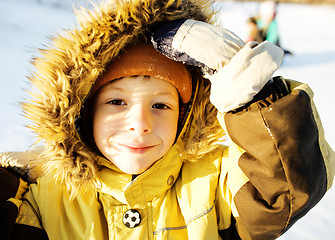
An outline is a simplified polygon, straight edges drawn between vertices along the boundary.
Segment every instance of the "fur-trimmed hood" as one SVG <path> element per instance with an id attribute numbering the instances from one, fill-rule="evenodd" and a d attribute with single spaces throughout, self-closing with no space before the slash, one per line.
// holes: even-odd
<path id="1" fill-rule="evenodd" d="M 26 116 L 33 122 L 29 127 L 33 129 L 41 140 L 45 141 L 46 148 L 40 159 L 44 164 L 45 171 L 52 172 L 56 179 L 67 185 L 70 190 L 77 190 L 87 183 L 94 183 L 98 155 L 85 146 L 78 133 L 76 123 L 86 98 L 94 82 L 103 71 L 106 65 L 112 61 L 124 47 L 143 37 L 152 27 L 162 22 L 189 18 L 207 22 L 211 22 L 212 16 L 209 1 L 199 0 L 114 0 L 99 4 L 94 10 L 82 9 L 78 11 L 78 26 L 73 29 L 64 31 L 53 39 L 49 48 L 40 51 L 41 57 L 36 58 L 34 62 L 35 70 L 30 77 L 32 88 L 30 92 L 31 98 L 22 105 Z M 195 159 L 216 147 L 213 144 L 224 134 L 219 130 L 215 109 L 209 102 L 209 83 L 200 78 L 199 92 L 194 105 L 188 126 L 181 136 L 185 151 L 184 160 Z"/>

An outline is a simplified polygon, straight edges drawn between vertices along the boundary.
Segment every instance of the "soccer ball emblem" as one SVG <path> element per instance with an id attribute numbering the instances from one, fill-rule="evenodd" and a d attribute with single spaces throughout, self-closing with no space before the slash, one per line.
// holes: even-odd
<path id="1" fill-rule="evenodd" d="M 141 217 L 139 212 L 137 210 L 133 209 L 130 209 L 126 211 L 123 216 L 123 222 L 125 226 L 129 228 L 133 228 L 139 225 L 141 221 Z"/>

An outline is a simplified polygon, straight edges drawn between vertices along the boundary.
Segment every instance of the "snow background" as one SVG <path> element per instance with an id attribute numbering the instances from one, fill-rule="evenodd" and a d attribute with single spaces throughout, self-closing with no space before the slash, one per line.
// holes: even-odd
<path id="1" fill-rule="evenodd" d="M 0 0 L 0 71 L 1 75 L 0 88 L 0 152 L 9 151 L 24 151 L 34 143 L 34 136 L 25 126 L 28 122 L 22 115 L 19 104 L 27 95 L 24 90 L 29 88 L 26 77 L 32 68 L 30 63 L 32 56 L 37 55 L 37 49 L 42 47 L 48 43 L 48 37 L 57 33 L 60 29 L 69 28 L 75 25 L 75 18 L 72 12 L 73 6 L 80 2 L 86 5 L 88 1 L 68 0 Z M 315 5 L 279 4 L 278 9 L 277 20 L 278 20 L 282 46 L 293 52 L 294 56 L 286 56 L 282 65 L 275 75 L 281 75 L 287 78 L 308 83 L 312 88 L 315 94 L 315 102 L 324 125 L 327 140 L 335 150 L 335 129 L 332 125 L 335 121 L 334 101 L 335 79 L 334 75 L 335 67 L 335 46 L 334 42 L 335 36 L 335 5 Z M 315 208 L 314 208 L 279 239 L 284 240 L 314 240 L 319 239 L 328 240 L 335 239 L 335 188 L 332 188 Z M 254 2 L 231 2 L 227 1 L 215 6 L 221 8 L 219 21 L 222 26 L 231 30 L 245 40 L 247 35 L 246 22 L 247 18 L 257 14 L 259 4 Z"/>

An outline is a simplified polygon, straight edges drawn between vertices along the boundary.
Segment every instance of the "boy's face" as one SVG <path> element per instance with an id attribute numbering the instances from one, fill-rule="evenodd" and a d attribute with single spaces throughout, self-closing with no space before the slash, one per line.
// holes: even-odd
<path id="1" fill-rule="evenodd" d="M 136 76 L 138 77 L 126 77 L 112 82 L 104 86 L 97 94 L 94 105 L 93 128 L 93 135 L 96 144 L 101 153 L 122 171 L 131 174 L 140 174 L 149 168 L 152 164 L 163 156 L 170 149 L 174 142 L 176 136 L 179 113 L 179 96 L 175 87 L 167 81 L 152 77 Z"/>

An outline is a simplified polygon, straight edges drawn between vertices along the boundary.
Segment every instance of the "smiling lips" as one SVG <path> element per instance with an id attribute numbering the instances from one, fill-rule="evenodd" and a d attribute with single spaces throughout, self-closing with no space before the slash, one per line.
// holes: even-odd
<path id="1" fill-rule="evenodd" d="M 130 152 L 135 153 L 144 153 L 153 148 L 156 145 L 148 146 L 132 146 L 124 144 L 118 143 L 118 145 Z"/>

